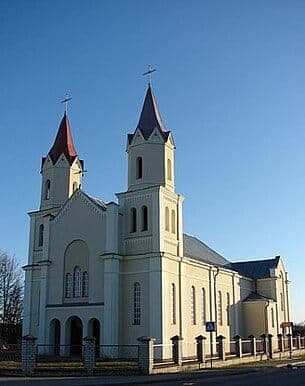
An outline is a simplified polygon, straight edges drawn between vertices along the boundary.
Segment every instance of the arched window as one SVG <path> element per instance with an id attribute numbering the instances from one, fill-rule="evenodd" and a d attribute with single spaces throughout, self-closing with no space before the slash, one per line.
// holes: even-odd
<path id="1" fill-rule="evenodd" d="M 71 290 L 73 289 L 72 282 L 72 277 L 71 273 L 67 273 L 65 279 L 65 297 L 67 298 L 71 298 L 72 296 L 73 291 Z"/>
<path id="2" fill-rule="evenodd" d="M 73 275 L 73 297 L 80 297 L 81 295 L 81 270 L 79 266 L 77 266 L 74 268 Z"/>
<path id="3" fill-rule="evenodd" d="M 176 290 L 175 285 L 173 282 L 171 285 L 171 299 L 170 297 L 171 305 L 171 322 L 174 326 L 176 323 Z"/>
<path id="4" fill-rule="evenodd" d="M 86 270 L 84 273 L 83 271 L 82 284 L 82 297 L 88 297 L 89 291 L 89 278 L 88 273 Z"/>
<path id="5" fill-rule="evenodd" d="M 136 177 L 137 179 L 141 179 L 143 175 L 143 162 L 142 157 L 137 157 L 136 162 Z"/>
<path id="6" fill-rule="evenodd" d="M 196 295 L 195 288 L 193 285 L 191 288 L 191 295 L 190 293 L 191 299 L 190 298 L 191 305 L 191 322 L 194 326 L 196 323 Z"/>
<path id="7" fill-rule="evenodd" d="M 44 226 L 42 223 L 39 227 L 38 242 L 38 246 L 41 247 L 43 246 L 44 236 Z"/>
<path id="8" fill-rule="evenodd" d="M 206 321 L 206 297 L 205 288 L 202 288 L 202 305 L 201 303 L 202 309 L 202 325 L 205 325 Z"/>
<path id="9" fill-rule="evenodd" d="M 75 182 L 73 184 L 73 192 L 75 192 L 78 188 L 78 184 L 79 183 Z"/>
<path id="10" fill-rule="evenodd" d="M 137 283 L 134 283 L 133 293 L 134 301 L 134 317 L 133 324 L 136 325 L 140 325 L 141 323 L 141 290 L 140 283 L 136 282 Z"/>
<path id="11" fill-rule="evenodd" d="M 168 231 L 169 231 L 169 208 L 167 207 L 165 207 L 165 230 Z"/>
<path id="12" fill-rule="evenodd" d="M 175 210 L 172 210 L 171 213 L 171 231 L 174 235 L 176 232 L 176 215 Z"/>
<path id="13" fill-rule="evenodd" d="M 142 206 L 142 231 L 147 231 L 148 229 L 148 210 L 147 206 Z"/>
<path id="14" fill-rule="evenodd" d="M 226 311 L 227 321 L 227 325 L 230 325 L 230 295 L 228 292 L 226 295 Z"/>
<path id="15" fill-rule="evenodd" d="M 50 199 L 50 193 L 51 183 L 49 179 L 48 179 L 45 184 L 45 198 L 46 200 Z"/>
<path id="16" fill-rule="evenodd" d="M 221 327 L 223 324 L 223 318 L 222 311 L 223 313 L 222 306 L 222 295 L 221 291 L 218 291 L 217 308 L 217 313 L 218 323 Z"/>
<path id="17" fill-rule="evenodd" d="M 170 182 L 172 179 L 172 164 L 170 159 L 167 159 L 167 178 Z"/>
<path id="18" fill-rule="evenodd" d="M 137 212 L 136 208 L 131 208 L 131 233 L 136 232 L 137 230 Z"/>

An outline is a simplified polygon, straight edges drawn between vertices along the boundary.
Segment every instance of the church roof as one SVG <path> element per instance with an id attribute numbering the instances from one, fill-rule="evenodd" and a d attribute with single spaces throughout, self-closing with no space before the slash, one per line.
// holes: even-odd
<path id="1" fill-rule="evenodd" d="M 253 292 L 247 297 L 243 300 L 243 302 L 247 302 L 264 301 L 274 301 L 274 299 L 269 298 L 260 294 L 256 292 Z"/>
<path id="2" fill-rule="evenodd" d="M 161 117 L 156 100 L 150 85 L 149 84 L 144 101 L 138 124 L 137 123 L 136 129 L 140 129 L 142 134 L 145 139 L 148 139 L 151 134 L 156 127 L 158 128 L 160 132 L 164 139 L 168 139 L 169 131 L 167 131 Z M 128 134 L 128 143 L 131 143 L 134 134 Z"/>
<path id="3" fill-rule="evenodd" d="M 279 262 L 280 257 L 276 255 L 276 257 L 271 259 L 257 260 L 241 262 L 236 262 L 230 263 L 230 267 L 242 275 L 255 279 L 266 278 L 270 277 L 270 269 L 273 269 L 277 267 Z"/>
<path id="4" fill-rule="evenodd" d="M 184 256 L 188 257 L 208 263 L 216 266 L 225 267 L 230 263 L 225 258 L 198 239 L 196 237 L 185 234 L 183 234 Z"/>
<path id="5" fill-rule="evenodd" d="M 71 166 L 77 156 L 77 153 L 74 146 L 70 126 L 69 120 L 67 114 L 65 113 L 60 124 L 54 143 L 48 154 L 51 158 L 54 165 L 62 154 L 64 154 Z"/>

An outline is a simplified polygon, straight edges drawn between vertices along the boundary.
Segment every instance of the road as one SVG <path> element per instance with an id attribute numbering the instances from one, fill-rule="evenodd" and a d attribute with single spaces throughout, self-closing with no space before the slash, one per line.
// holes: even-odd
<path id="1" fill-rule="evenodd" d="M 0 378 L 0 386 L 87 386 L 118 385 L 123 385 L 142 386 L 152 384 L 162 386 L 221 386 L 225 385 L 228 386 L 305 386 L 305 366 L 293 369 L 281 368 L 262 368 L 254 370 L 242 368 L 240 369 L 211 373 L 205 371 L 192 374 L 175 374 L 159 376 L 133 376 L 107 377 L 59 378 L 51 379 L 33 378 L 29 379 L 21 378 Z"/>
<path id="2" fill-rule="evenodd" d="M 177 385 L 182 386 L 216 386 L 220 385 L 233 386 L 305 386 L 305 367 L 301 367 L 293 369 L 282 368 L 278 369 L 265 369 L 255 373 L 243 374 L 239 374 L 227 376 L 210 376 L 207 374 L 197 375 L 187 380 L 167 381 L 153 384 L 160 386 L 173 386 Z M 146 383 L 135 383 L 134 386 L 144 386 Z"/>

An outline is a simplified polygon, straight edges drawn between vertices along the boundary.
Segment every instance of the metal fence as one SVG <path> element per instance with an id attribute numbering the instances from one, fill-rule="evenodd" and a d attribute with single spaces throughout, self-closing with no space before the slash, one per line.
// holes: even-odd
<path id="1" fill-rule="evenodd" d="M 19 344 L 11 344 L 3 343 L 0 347 L 0 365 L 11 363 L 20 363 L 21 361 L 21 345 Z"/>

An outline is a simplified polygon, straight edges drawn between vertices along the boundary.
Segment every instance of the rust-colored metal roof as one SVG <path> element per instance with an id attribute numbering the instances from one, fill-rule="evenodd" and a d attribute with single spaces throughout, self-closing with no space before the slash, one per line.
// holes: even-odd
<path id="1" fill-rule="evenodd" d="M 67 114 L 65 113 L 60 124 L 54 143 L 48 154 L 51 158 L 54 165 L 62 154 L 64 154 L 71 165 L 74 161 L 77 155 L 73 142 L 70 126 L 69 120 Z"/>

